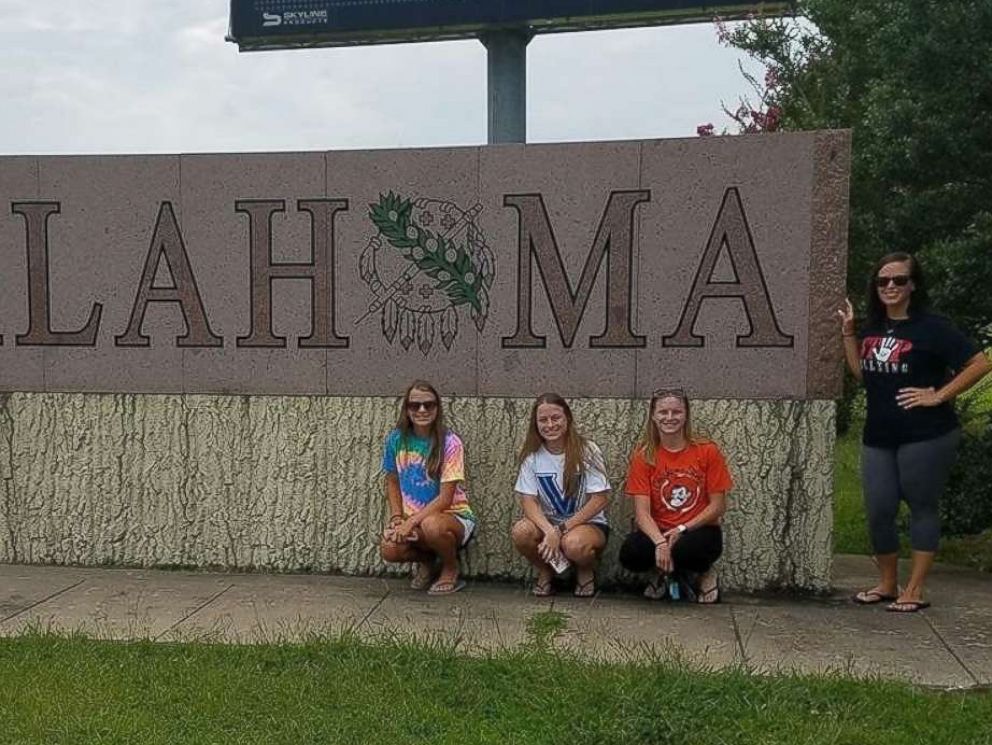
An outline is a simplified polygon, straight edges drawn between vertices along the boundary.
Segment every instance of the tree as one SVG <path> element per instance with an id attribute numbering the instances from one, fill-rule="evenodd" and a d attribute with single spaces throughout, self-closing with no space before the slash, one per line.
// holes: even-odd
<path id="1" fill-rule="evenodd" d="M 759 98 L 755 108 L 746 101 L 730 114 L 740 131 L 803 130 L 826 128 L 853 129 L 849 290 L 853 299 L 861 299 L 869 268 L 879 256 L 898 249 L 917 254 L 930 275 L 934 305 L 987 347 L 992 341 L 992 0 L 798 0 L 796 16 L 781 18 L 757 17 L 730 30 L 718 22 L 720 39 L 762 61 L 768 70 L 763 85 L 750 78 Z"/>
<path id="2" fill-rule="evenodd" d="M 727 112 L 741 132 L 849 128 L 853 130 L 848 286 L 853 301 L 861 302 L 871 265 L 882 255 L 898 250 L 917 254 L 927 273 L 934 307 L 951 318 L 986 349 L 992 344 L 992 0 L 798 0 L 796 16 L 781 18 L 757 17 L 731 30 L 718 21 L 719 39 L 763 62 L 768 70 L 763 83 L 749 77 L 758 99 Z M 992 413 L 973 406 L 960 459 L 941 507 L 946 527 L 955 532 L 975 532 L 992 523 Z M 850 394 L 837 419 L 842 422 L 850 412 Z"/>

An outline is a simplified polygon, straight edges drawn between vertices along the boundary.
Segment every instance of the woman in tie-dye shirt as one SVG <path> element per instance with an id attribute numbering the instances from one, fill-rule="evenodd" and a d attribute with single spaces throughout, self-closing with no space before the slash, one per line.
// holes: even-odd
<path id="1" fill-rule="evenodd" d="M 433 386 L 423 381 L 414 381 L 404 395 L 397 425 L 386 438 L 383 459 L 383 469 L 386 475 L 386 494 L 390 515 L 380 546 L 383 558 L 388 562 L 414 562 L 418 564 L 410 584 L 415 589 L 427 589 L 430 594 L 438 595 L 456 592 L 465 586 L 458 576 L 457 551 L 468 543 L 475 530 L 475 517 L 468 503 L 464 488 L 464 451 L 461 439 L 444 426 L 441 400 Z M 439 559 L 441 566 L 439 575 L 434 579 L 435 565 Z"/>

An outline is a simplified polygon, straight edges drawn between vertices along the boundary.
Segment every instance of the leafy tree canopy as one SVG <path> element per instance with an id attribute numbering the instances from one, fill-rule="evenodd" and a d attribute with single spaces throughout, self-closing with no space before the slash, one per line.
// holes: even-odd
<path id="1" fill-rule="evenodd" d="M 719 26 L 720 39 L 762 61 L 769 70 L 762 84 L 752 79 L 760 100 L 728 112 L 743 131 L 851 128 L 853 132 L 849 290 L 860 301 L 871 264 L 883 254 L 901 249 L 918 255 L 929 277 L 934 309 L 947 315 L 985 345 L 992 343 L 992 40 L 992 0 L 798 0 L 796 18 L 757 18 L 731 29 Z"/>

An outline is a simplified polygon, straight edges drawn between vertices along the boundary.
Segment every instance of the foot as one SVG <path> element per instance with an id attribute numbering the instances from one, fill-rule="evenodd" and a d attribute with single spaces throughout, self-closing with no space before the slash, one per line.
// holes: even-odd
<path id="1" fill-rule="evenodd" d="M 886 610 L 891 612 L 914 613 L 929 607 L 930 603 L 923 600 L 922 592 L 914 590 L 910 588 L 906 588 L 894 601 L 887 606 Z"/>
<path id="2" fill-rule="evenodd" d="M 466 585 L 465 581 L 461 579 L 456 575 L 450 575 L 444 573 L 429 587 L 428 594 L 433 596 L 453 594 L 463 589 Z"/>
<path id="3" fill-rule="evenodd" d="M 895 601 L 897 597 L 896 593 L 880 586 L 858 592 L 852 597 L 852 601 L 857 604 L 866 605 Z"/>
<path id="4" fill-rule="evenodd" d="M 434 569 L 433 562 L 417 562 L 412 576 L 410 582 L 410 588 L 414 590 L 420 591 L 428 589 L 431 585 L 433 579 Z"/>
<path id="5" fill-rule="evenodd" d="M 650 600 L 661 600 L 667 597 L 668 588 L 667 587 L 667 577 L 663 575 L 659 574 L 652 578 L 649 582 L 643 593 L 644 597 Z"/>
<path id="6" fill-rule="evenodd" d="M 588 598 L 592 597 L 596 594 L 595 575 L 593 569 L 577 569 L 576 584 L 573 595 L 576 597 L 583 598 Z"/>
<path id="7" fill-rule="evenodd" d="M 886 610 L 890 612 L 903 613 L 914 613 L 930 607 L 930 603 L 922 600 L 899 600 L 886 606 Z"/>
<path id="8" fill-rule="evenodd" d="M 536 597 L 548 597 L 554 594 L 553 576 L 550 571 L 539 571 L 532 590 L 532 594 Z"/>
<path id="9" fill-rule="evenodd" d="M 718 575 L 714 569 L 700 575 L 696 597 L 696 602 L 702 604 L 712 604 L 720 602 L 720 591 Z"/>

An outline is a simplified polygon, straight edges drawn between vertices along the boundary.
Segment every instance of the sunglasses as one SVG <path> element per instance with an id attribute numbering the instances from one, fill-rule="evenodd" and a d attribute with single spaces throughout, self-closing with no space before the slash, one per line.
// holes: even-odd
<path id="1" fill-rule="evenodd" d="M 429 413 L 435 411 L 437 407 L 437 401 L 406 401 L 406 409 L 410 412 L 416 412 L 423 410 Z"/>
<path id="2" fill-rule="evenodd" d="M 885 288 L 892 284 L 898 287 L 905 287 L 911 279 L 908 275 L 896 275 L 894 276 L 884 277 L 878 276 L 875 281 L 878 288 Z"/>
<path id="3" fill-rule="evenodd" d="M 682 387 L 667 387 L 655 389 L 652 393 L 652 398 L 662 398 L 671 396 L 678 397 L 684 400 L 687 398 L 685 391 Z"/>

